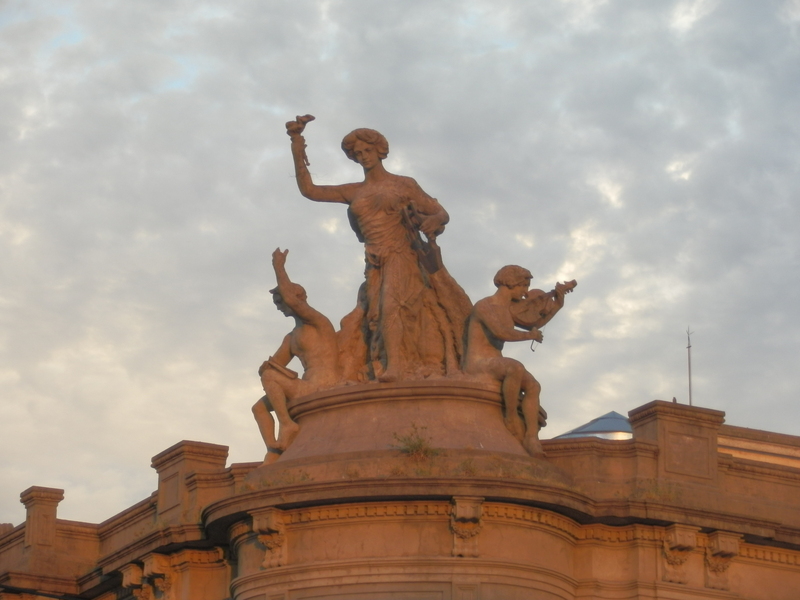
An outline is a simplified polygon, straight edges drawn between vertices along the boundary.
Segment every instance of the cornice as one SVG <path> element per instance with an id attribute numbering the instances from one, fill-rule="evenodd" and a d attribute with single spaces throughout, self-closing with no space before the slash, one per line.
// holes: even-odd
<path id="1" fill-rule="evenodd" d="M 157 492 L 154 493 L 120 513 L 99 524 L 98 531 L 101 540 L 109 537 L 122 530 L 130 527 L 132 523 L 145 518 L 155 518 L 155 514 L 157 503 Z"/>
<path id="2" fill-rule="evenodd" d="M 554 455 L 562 456 L 578 454 L 583 455 L 590 451 L 595 454 L 627 457 L 642 456 L 653 458 L 658 457 L 658 444 L 633 439 L 629 440 L 608 440 L 588 437 L 559 440 L 541 440 L 545 451 Z"/>
<path id="3" fill-rule="evenodd" d="M 656 400 L 628 412 L 631 425 L 635 427 L 657 417 L 686 422 L 692 422 L 699 423 L 716 428 L 720 427 L 724 422 L 725 412 L 717 410 L 690 406 L 660 400 Z"/>
<path id="4" fill-rule="evenodd" d="M 69 594 L 74 595 L 78 593 L 78 586 L 75 579 L 42 574 L 34 574 L 16 571 L 8 571 L 0 575 L 0 583 L 17 587 L 33 589 L 59 594 Z"/>
<path id="5" fill-rule="evenodd" d="M 560 503 L 569 508 L 592 515 L 596 502 L 578 490 L 527 480 L 505 479 L 499 476 L 468 479 L 435 477 L 421 477 L 373 478 L 357 480 L 315 482 L 310 481 L 272 488 L 263 488 L 217 501 L 205 508 L 203 512 L 203 521 L 208 524 L 233 514 L 249 511 L 257 507 L 275 506 L 281 508 L 291 504 L 312 501 L 317 498 L 324 498 L 341 504 L 357 498 L 375 498 L 377 502 L 381 496 L 397 497 L 420 496 L 448 498 L 457 495 L 476 495 L 484 497 L 513 497 L 523 501 L 531 501 L 542 495 L 549 503 Z"/>
<path id="6" fill-rule="evenodd" d="M 20 501 L 28 508 L 34 504 L 47 504 L 56 505 L 64 499 L 64 489 L 51 488 L 39 486 L 31 486 L 20 494 Z"/>
<path id="7" fill-rule="evenodd" d="M 768 463 L 726 455 L 720 455 L 719 462 L 719 466 L 720 470 L 728 471 L 731 475 L 741 477 L 748 477 L 759 480 L 765 480 L 778 481 L 782 483 L 790 482 L 796 486 L 800 486 L 800 469 L 783 465 Z"/>
<path id="8" fill-rule="evenodd" d="M 94 541 L 99 541 L 98 531 L 100 526 L 96 524 L 75 521 L 63 520 L 56 520 L 56 532 L 58 536 L 73 539 L 84 539 Z"/>
<path id="9" fill-rule="evenodd" d="M 166 527 L 153 532 L 136 540 L 113 552 L 102 557 L 97 564 L 104 574 L 108 573 L 131 561 L 138 560 L 144 554 L 162 547 L 174 544 L 183 544 L 200 542 L 206 539 L 204 529 L 199 525 L 186 525 Z"/>
<path id="10" fill-rule="evenodd" d="M 181 460 L 198 460 L 209 463 L 218 464 L 223 468 L 227 459 L 229 448 L 226 446 L 202 442 L 184 440 L 164 450 L 152 458 L 151 467 L 160 471 L 174 463 Z"/>
<path id="11" fill-rule="evenodd" d="M 597 524 L 582 525 L 570 518 L 546 509 L 498 502 L 484 502 L 482 506 L 483 519 L 498 522 L 522 523 L 533 526 L 541 526 L 565 534 L 577 543 L 599 542 L 609 544 L 625 544 L 638 541 L 660 543 L 667 538 L 667 526 L 636 524 L 620 526 Z M 407 502 L 375 502 L 296 509 L 284 511 L 284 518 L 289 529 L 315 524 L 367 520 L 385 520 L 438 517 L 447 518 L 452 514 L 452 504 L 447 501 L 411 501 Z M 739 556 L 765 561 L 800 566 L 800 552 L 786 549 L 741 543 Z M 253 533 L 248 521 L 240 521 L 230 528 L 231 536 L 239 538 Z M 708 535 L 697 533 L 696 547 L 701 551 L 710 545 Z"/>
<path id="12" fill-rule="evenodd" d="M 16 526 L 11 530 L 0 538 L 0 554 L 7 548 L 23 541 L 25 533 L 25 523 Z"/>
<path id="13" fill-rule="evenodd" d="M 785 434 L 754 429 L 731 425 L 723 424 L 720 428 L 719 435 L 729 438 L 736 439 L 760 442 L 771 444 L 800 448 L 800 436 Z"/>

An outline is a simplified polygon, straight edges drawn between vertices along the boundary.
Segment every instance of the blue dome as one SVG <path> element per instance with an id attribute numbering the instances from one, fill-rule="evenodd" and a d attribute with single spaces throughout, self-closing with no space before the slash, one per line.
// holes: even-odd
<path id="1" fill-rule="evenodd" d="M 628 420 L 626 417 L 614 411 L 608 413 L 572 430 L 558 436 L 552 439 L 562 439 L 586 437 L 596 437 L 604 439 L 617 440 L 625 440 L 633 438 L 632 429 Z"/>

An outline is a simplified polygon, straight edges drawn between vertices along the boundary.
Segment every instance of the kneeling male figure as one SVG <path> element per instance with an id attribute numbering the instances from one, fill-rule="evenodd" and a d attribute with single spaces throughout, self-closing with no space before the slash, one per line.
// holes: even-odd
<path id="1" fill-rule="evenodd" d="M 289 446 L 299 432 L 299 425 L 290 418 L 286 402 L 334 385 L 341 379 L 336 334 L 331 323 L 325 316 L 308 305 L 306 292 L 302 286 L 291 282 L 285 270 L 287 251 L 281 251 L 279 247 L 273 253 L 272 260 L 278 283 L 277 287 L 271 290 L 276 308 L 286 316 L 294 318 L 296 327 L 285 337 L 276 353 L 262 364 L 259 371 L 265 395 L 251 408 L 268 451 L 264 463 L 272 463 Z M 304 369 L 302 377 L 286 367 L 295 355 L 299 358 Z M 274 421 L 270 413 L 273 409 L 277 414 L 279 426 L 279 434 L 276 440 L 274 433 Z"/>

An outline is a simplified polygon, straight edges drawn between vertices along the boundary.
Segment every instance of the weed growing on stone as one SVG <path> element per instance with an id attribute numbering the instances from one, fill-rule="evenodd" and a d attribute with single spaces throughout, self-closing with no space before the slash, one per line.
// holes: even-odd
<path id="1" fill-rule="evenodd" d="M 425 434 L 426 427 L 418 427 L 413 422 L 411 425 L 411 432 L 405 435 L 392 434 L 396 442 L 392 447 L 417 462 L 422 462 L 427 460 L 440 454 L 440 450 L 434 448 Z"/>

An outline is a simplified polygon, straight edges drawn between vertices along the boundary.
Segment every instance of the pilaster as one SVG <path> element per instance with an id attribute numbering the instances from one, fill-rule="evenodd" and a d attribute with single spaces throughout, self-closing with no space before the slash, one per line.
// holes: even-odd
<path id="1" fill-rule="evenodd" d="M 725 412 L 656 400 L 628 412 L 634 439 L 656 443 L 659 449 L 658 464 L 658 478 L 684 480 L 710 485 L 716 485 L 718 470 L 718 458 L 717 435 L 720 427 L 724 422 Z"/>
<path id="2" fill-rule="evenodd" d="M 20 498 L 26 509 L 25 534 L 25 547 L 52 547 L 55 543 L 57 507 L 64 497 L 64 490 L 60 489 L 37 486 L 32 486 L 21 493 Z"/>
<path id="3" fill-rule="evenodd" d="M 163 451 L 152 458 L 151 466 L 158 472 L 158 488 L 157 511 L 159 519 L 166 524 L 182 522 L 196 522 L 202 509 L 197 503 L 187 484 L 187 477 L 193 473 L 219 471 L 225 468 L 229 447 L 215 444 L 184 440 Z"/>

